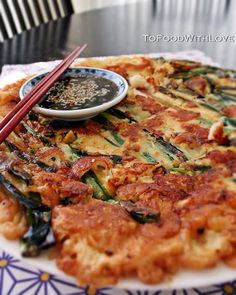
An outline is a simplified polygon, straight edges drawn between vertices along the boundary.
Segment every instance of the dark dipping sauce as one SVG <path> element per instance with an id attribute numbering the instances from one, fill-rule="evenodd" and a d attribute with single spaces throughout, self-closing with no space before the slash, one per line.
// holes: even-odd
<path id="1" fill-rule="evenodd" d="M 47 93 L 44 98 L 42 102 L 40 102 L 39 106 L 44 108 L 58 110 L 73 110 L 84 109 L 94 107 L 100 105 L 109 101 L 113 99 L 117 94 L 119 89 L 117 85 L 112 81 L 106 78 L 94 75 L 88 74 L 80 74 L 76 75 L 73 75 L 59 79 L 51 89 Z"/>

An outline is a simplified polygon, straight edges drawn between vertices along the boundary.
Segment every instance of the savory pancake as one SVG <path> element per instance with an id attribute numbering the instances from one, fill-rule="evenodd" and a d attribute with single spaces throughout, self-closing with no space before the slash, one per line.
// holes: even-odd
<path id="1" fill-rule="evenodd" d="M 180 268 L 203 269 L 216 266 L 221 260 L 232 267 L 236 267 L 236 72 L 185 60 L 166 60 L 162 58 L 153 59 L 142 56 L 121 56 L 102 59 L 87 58 L 76 65 L 98 67 L 114 71 L 123 76 L 129 83 L 128 93 L 124 100 L 114 107 L 88 120 L 75 122 L 56 121 L 31 112 L 17 127 L 0 147 L 1 162 L 0 167 L 0 231 L 7 239 L 22 239 L 22 256 L 37 256 L 43 249 L 54 247 L 57 251 L 56 261 L 59 268 L 65 272 L 76 277 L 80 285 L 104 286 L 117 283 L 120 278 L 137 277 L 144 283 L 155 284 L 176 273 Z M 4 87 L 0 92 L 0 117 L 4 117 L 19 100 L 19 90 L 25 79 Z"/>

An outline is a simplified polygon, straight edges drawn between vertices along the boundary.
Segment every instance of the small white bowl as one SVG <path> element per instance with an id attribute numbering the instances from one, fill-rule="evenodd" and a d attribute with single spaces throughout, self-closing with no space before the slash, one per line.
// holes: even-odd
<path id="1" fill-rule="evenodd" d="M 118 87 L 118 91 L 117 95 L 109 101 L 101 104 L 97 106 L 83 109 L 73 110 L 56 110 L 44 108 L 37 105 L 33 108 L 34 111 L 43 115 L 50 117 L 54 119 L 75 121 L 76 120 L 82 120 L 90 118 L 108 109 L 117 104 L 126 96 L 128 89 L 128 84 L 126 80 L 121 76 L 114 72 L 107 70 L 97 68 L 87 67 L 74 67 L 66 70 L 62 77 L 67 77 L 72 75 L 81 74 L 89 74 L 103 77 L 114 82 Z M 22 100 L 29 92 L 48 72 L 43 72 L 33 77 L 25 82 L 20 89 L 19 95 Z"/>

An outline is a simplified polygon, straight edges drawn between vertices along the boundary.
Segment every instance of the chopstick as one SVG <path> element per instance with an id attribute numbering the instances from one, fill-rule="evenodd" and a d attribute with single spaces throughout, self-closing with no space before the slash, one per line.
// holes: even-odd
<path id="1" fill-rule="evenodd" d="M 66 58 L 60 63 L 50 72 L 45 76 L 45 78 L 40 81 L 19 103 L 15 106 L 14 111 L 12 111 L 6 115 L 2 121 L 0 123 L 0 131 L 9 121 L 22 107 L 32 96 L 33 95 L 48 81 L 54 74 L 72 58 L 73 58 L 74 54 L 76 57 L 78 53 L 81 52 L 81 47 L 78 47 L 70 53 L 67 58 Z"/>
<path id="2" fill-rule="evenodd" d="M 19 102 L 13 109 L 0 123 L 0 145 L 4 141 L 6 137 L 10 134 L 19 123 L 26 115 L 40 100 L 52 86 L 60 77 L 82 51 L 86 48 L 87 44 L 85 44 L 81 47 L 77 48 L 70 54 L 57 66 L 40 81 L 26 96 L 26 97 Z"/>

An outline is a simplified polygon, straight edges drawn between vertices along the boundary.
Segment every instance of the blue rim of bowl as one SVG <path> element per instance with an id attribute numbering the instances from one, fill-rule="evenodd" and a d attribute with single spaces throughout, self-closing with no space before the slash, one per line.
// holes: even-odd
<path id="1" fill-rule="evenodd" d="M 100 76 L 108 79 L 114 82 L 118 87 L 118 94 L 108 102 L 101 104 L 97 106 L 83 109 L 73 110 L 57 110 L 44 108 L 37 105 L 34 108 L 34 110 L 46 115 L 55 116 L 72 115 L 70 116 L 77 115 L 85 115 L 89 113 L 94 113 L 102 111 L 111 107 L 115 105 L 121 101 L 125 96 L 128 90 L 128 84 L 126 80 L 120 75 L 114 72 L 107 70 L 99 68 L 89 67 L 74 67 L 72 68 L 68 68 L 62 76 L 63 77 L 69 76 L 73 74 L 88 74 Z M 19 93 L 21 99 L 23 99 L 33 87 L 37 85 L 37 83 L 49 72 L 47 71 L 34 76 L 26 81 L 21 87 Z"/>

